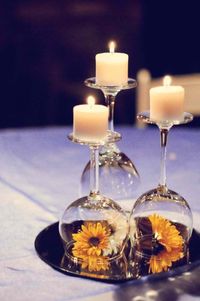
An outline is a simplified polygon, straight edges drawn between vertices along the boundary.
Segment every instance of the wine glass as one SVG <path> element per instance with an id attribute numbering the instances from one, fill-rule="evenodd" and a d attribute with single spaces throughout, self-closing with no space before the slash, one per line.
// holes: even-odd
<path id="1" fill-rule="evenodd" d="M 149 112 L 145 112 L 138 115 L 138 119 L 146 123 L 156 124 L 160 131 L 161 152 L 160 175 L 159 185 L 155 188 L 145 193 L 138 198 L 131 213 L 130 220 L 134 220 L 136 224 L 135 233 L 130 233 L 133 248 L 132 255 L 133 269 L 137 271 L 140 275 L 162 272 L 188 261 L 188 244 L 192 231 L 193 224 L 192 219 L 192 214 L 189 206 L 186 200 L 178 193 L 169 189 L 166 183 L 166 148 L 168 135 L 169 131 L 173 125 L 184 124 L 190 122 L 193 118 L 190 113 L 184 113 L 183 118 L 179 120 L 166 120 L 159 122 L 151 119 Z"/>
<path id="2" fill-rule="evenodd" d="M 90 152 L 90 191 L 89 195 L 80 198 L 69 205 L 64 212 L 59 223 L 59 232 L 62 239 L 66 258 L 63 262 L 67 263 L 69 269 L 81 275 L 86 276 L 100 278 L 109 278 L 112 274 L 112 279 L 117 279 L 121 277 L 126 277 L 126 265 L 124 261 L 123 251 L 126 243 L 129 230 L 127 215 L 121 207 L 111 199 L 103 195 L 99 191 L 99 148 L 104 142 L 93 142 L 85 141 L 75 138 L 72 133 L 68 137 L 73 142 L 89 146 Z"/>
<path id="3" fill-rule="evenodd" d="M 96 83 L 96 77 L 92 78 L 85 79 L 85 85 L 91 88 L 99 89 L 103 92 L 105 99 L 107 105 L 109 109 L 109 138 L 106 144 L 101 148 L 100 153 L 99 159 L 100 175 L 100 187 L 102 192 L 106 195 L 118 201 L 122 201 L 131 199 L 135 198 L 135 192 L 140 182 L 140 178 L 137 170 L 133 162 L 129 159 L 127 155 L 119 149 L 116 143 L 122 136 L 118 133 L 114 132 L 114 108 L 117 94 L 122 90 L 132 89 L 136 87 L 136 80 L 129 78 L 126 85 L 116 86 L 103 86 Z M 81 194 L 88 193 L 88 187 L 90 168 L 90 162 L 88 162 L 85 167 L 82 174 L 81 179 Z"/>

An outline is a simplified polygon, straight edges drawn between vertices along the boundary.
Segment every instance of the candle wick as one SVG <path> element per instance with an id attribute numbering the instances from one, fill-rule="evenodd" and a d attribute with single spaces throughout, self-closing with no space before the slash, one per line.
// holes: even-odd
<path id="1" fill-rule="evenodd" d="M 168 75 L 164 77 L 163 82 L 163 83 L 165 87 L 169 87 L 171 84 L 171 77 Z"/>
<path id="2" fill-rule="evenodd" d="M 109 45 L 110 54 L 111 52 L 113 54 L 115 50 L 115 42 L 111 41 Z"/>
<path id="3" fill-rule="evenodd" d="M 95 100 L 93 96 L 88 96 L 87 101 L 88 104 L 90 109 L 92 109 L 95 103 Z"/>

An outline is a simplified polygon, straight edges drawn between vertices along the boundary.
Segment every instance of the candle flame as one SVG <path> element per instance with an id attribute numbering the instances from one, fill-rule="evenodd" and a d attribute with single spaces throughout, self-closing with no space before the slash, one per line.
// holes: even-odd
<path id="1" fill-rule="evenodd" d="M 171 85 L 172 79 L 169 75 L 166 75 L 163 79 L 163 85 L 166 87 Z"/>
<path id="2" fill-rule="evenodd" d="M 92 107 L 95 103 L 95 98 L 93 96 L 88 96 L 87 99 L 88 106 L 89 105 Z"/>
<path id="3" fill-rule="evenodd" d="M 115 51 L 116 43 L 114 41 L 110 41 L 109 44 L 109 49 L 110 53 L 114 53 Z"/>

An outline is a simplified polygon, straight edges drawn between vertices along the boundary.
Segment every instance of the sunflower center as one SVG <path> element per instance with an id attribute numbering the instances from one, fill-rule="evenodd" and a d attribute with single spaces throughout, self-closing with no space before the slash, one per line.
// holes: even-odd
<path id="1" fill-rule="evenodd" d="M 100 242 L 100 239 L 97 237 L 91 237 L 89 240 L 89 244 L 93 246 L 98 246 Z"/>
<path id="2" fill-rule="evenodd" d="M 152 253 L 153 255 L 157 255 L 162 251 L 166 248 L 160 243 L 159 244 L 158 238 L 157 240 L 154 236 L 152 239 Z"/>

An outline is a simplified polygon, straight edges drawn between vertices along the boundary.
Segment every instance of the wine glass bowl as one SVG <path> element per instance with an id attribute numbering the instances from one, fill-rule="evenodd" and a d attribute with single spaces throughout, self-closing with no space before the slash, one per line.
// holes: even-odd
<path id="1" fill-rule="evenodd" d="M 150 215 L 156 214 L 160 216 L 174 224 L 183 226 L 184 230 L 182 234 L 186 243 L 188 243 L 192 233 L 193 226 L 192 213 L 188 203 L 181 195 L 171 190 L 166 187 L 158 186 L 158 187 L 149 191 L 145 193 L 139 197 L 134 205 L 132 210 L 131 217 L 137 221 L 143 219 L 141 218 L 146 218 Z"/>
<path id="2" fill-rule="evenodd" d="M 75 261 L 78 259 L 76 255 L 80 250 L 80 255 L 82 254 L 82 250 L 77 249 L 73 246 L 78 243 L 78 236 L 80 236 L 80 243 L 82 243 L 84 249 L 86 238 L 91 243 L 87 245 L 88 249 L 93 246 L 97 246 L 98 242 L 102 244 L 100 248 L 105 252 L 102 255 L 106 256 L 112 259 L 120 256 L 123 250 L 126 240 L 128 232 L 128 223 L 126 214 L 116 202 L 102 195 L 98 194 L 93 196 L 89 195 L 81 198 L 71 203 L 65 210 L 61 218 L 59 225 L 59 232 L 61 236 L 66 255 Z M 113 236 L 120 235 L 120 239 L 116 240 L 115 244 L 112 242 Z M 117 220 L 123 227 L 116 224 Z"/>
<path id="3" fill-rule="evenodd" d="M 99 278 L 109 278 L 112 273 L 112 277 L 126 277 L 126 264 L 124 263 L 125 259 L 123 253 L 127 240 L 129 229 L 126 213 L 122 210 L 120 206 L 110 199 L 99 194 L 83 197 L 73 202 L 70 206 L 66 208 L 59 222 L 59 231 L 63 244 L 65 255 L 68 259 L 67 261 L 62 261 L 67 263 L 74 270 L 78 271 L 82 275 Z"/>
<path id="4" fill-rule="evenodd" d="M 132 273 L 137 274 L 141 276 L 163 272 L 188 263 L 189 261 L 189 241 L 192 233 L 193 225 L 192 213 L 186 200 L 182 196 L 166 187 L 159 186 L 145 193 L 137 199 L 130 216 L 130 222 L 135 223 L 135 227 L 130 234 L 132 244 L 131 269 Z"/>
<path id="5" fill-rule="evenodd" d="M 105 195 L 112 198 L 117 201 L 134 199 L 136 194 L 137 189 L 140 184 L 140 177 L 136 168 L 132 161 L 122 152 L 117 152 L 109 150 L 104 151 L 100 152 L 99 159 L 99 170 L 100 176 L 99 183 L 101 192 Z M 84 195 L 88 193 L 88 187 L 90 168 L 90 162 L 88 162 L 83 171 L 81 178 L 81 194 Z"/>

